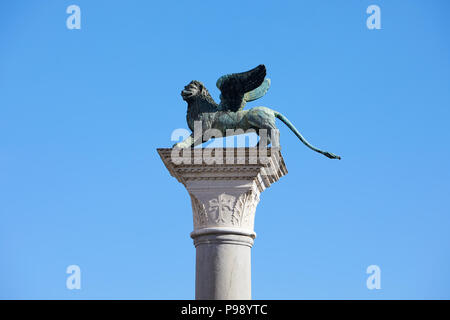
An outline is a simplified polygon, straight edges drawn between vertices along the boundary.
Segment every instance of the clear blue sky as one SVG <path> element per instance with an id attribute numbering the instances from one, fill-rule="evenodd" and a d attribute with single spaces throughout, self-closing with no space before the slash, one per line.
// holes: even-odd
<path id="1" fill-rule="evenodd" d="M 256 239 L 252 254 L 253 299 L 387 299 L 450 298 L 450 126 L 450 34 L 448 1 L 317 0 L 299 1 L 3 1 L 0 5 L 0 298 L 79 299 L 115 298 L 132 299 L 194 299 L 195 250 L 189 235 L 193 225 L 188 193 L 165 169 L 155 148 L 172 146 L 171 130 L 185 127 L 186 106 L 178 93 L 192 79 L 202 80 L 216 99 L 215 80 L 224 73 L 244 71 L 264 62 L 273 85 L 265 97 L 249 106 L 264 105 L 283 112 L 313 144 L 343 156 L 342 161 L 330 160 L 308 149 L 280 122 L 282 151 L 290 173 L 263 193 L 256 214 Z M 79 264 L 82 274 L 82 290 L 66 290 L 67 265 Z M 66 7 L 72 4 L 80 5 L 82 15 L 81 30 L 66 29 Z M 366 268 L 373 263 L 381 267 L 381 290 L 366 289 Z M 372 4 L 380 5 L 382 30 L 368 30 L 366 8 Z"/>

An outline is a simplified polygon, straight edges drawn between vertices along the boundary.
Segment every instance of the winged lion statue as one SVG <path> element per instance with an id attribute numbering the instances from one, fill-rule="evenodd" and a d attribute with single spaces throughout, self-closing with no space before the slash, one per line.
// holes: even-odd
<path id="1" fill-rule="evenodd" d="M 253 129 L 258 134 L 261 129 L 266 129 L 267 137 L 265 137 L 267 145 L 271 143 L 271 134 L 273 129 L 276 129 L 275 119 L 277 118 L 283 122 L 307 147 L 332 159 L 341 159 L 341 157 L 332 153 L 318 149 L 308 142 L 288 119 L 278 111 L 265 107 L 255 107 L 247 110 L 243 110 L 247 102 L 253 101 L 258 99 L 265 95 L 270 86 L 270 79 L 266 78 L 266 67 L 262 64 L 246 72 L 228 74 L 223 76 L 218 79 L 216 85 L 221 92 L 219 105 L 215 102 L 204 85 L 200 81 L 194 80 L 189 83 L 181 92 L 181 97 L 188 103 L 187 114 L 187 123 L 192 132 L 194 131 L 194 124 L 196 120 L 201 123 L 202 132 L 212 129 L 218 129 L 222 134 L 222 136 L 227 136 L 227 129 L 239 129 L 246 130 Z M 183 141 L 174 145 L 174 148 L 190 148 L 207 141 L 209 139 L 203 135 L 197 137 L 192 133 L 192 134 Z"/>

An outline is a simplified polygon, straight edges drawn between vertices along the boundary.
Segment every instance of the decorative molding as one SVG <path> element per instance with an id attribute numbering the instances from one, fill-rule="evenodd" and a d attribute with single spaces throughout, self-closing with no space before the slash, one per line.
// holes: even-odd
<path id="1" fill-rule="evenodd" d="M 255 180 L 258 188 L 260 192 L 267 188 L 273 183 L 277 181 L 283 176 L 287 174 L 287 170 L 279 148 L 269 148 L 265 149 L 253 148 L 232 148 L 228 149 L 224 148 L 221 152 L 215 153 L 218 149 L 209 148 L 199 149 L 195 149 L 187 159 L 187 163 L 179 163 L 172 158 L 174 149 L 169 148 L 157 149 L 161 158 L 168 169 L 171 175 L 186 186 L 189 181 L 220 180 Z M 219 164 L 215 163 L 213 164 L 209 161 L 211 153 L 213 157 L 220 156 L 223 161 Z M 227 164 L 228 159 L 235 160 L 232 162 Z"/>

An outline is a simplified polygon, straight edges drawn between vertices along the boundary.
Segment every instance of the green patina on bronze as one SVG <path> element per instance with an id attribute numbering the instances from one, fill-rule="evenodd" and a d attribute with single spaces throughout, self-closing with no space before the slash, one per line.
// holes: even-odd
<path id="1" fill-rule="evenodd" d="M 223 76 L 218 79 L 216 85 L 221 90 L 220 100 L 220 105 L 215 102 L 203 84 L 199 81 L 191 81 L 184 89 L 181 93 L 183 99 L 188 103 L 187 116 L 187 123 L 192 132 L 194 132 L 194 122 L 200 123 L 202 132 L 206 132 L 211 129 L 216 129 L 224 137 L 230 134 L 230 130 L 236 130 L 240 129 L 244 131 L 253 130 L 259 135 L 261 129 L 265 129 L 268 135 L 263 139 L 268 145 L 271 141 L 271 135 L 272 129 L 276 129 L 275 119 L 277 118 L 284 122 L 305 145 L 311 149 L 322 154 L 331 159 L 341 159 L 340 157 L 329 152 L 321 150 L 313 146 L 306 140 L 289 120 L 279 112 L 266 107 L 255 107 L 248 110 L 243 110 L 246 103 L 260 98 L 266 93 L 270 86 L 270 79 L 266 79 L 266 69 L 264 65 L 260 65 L 255 68 L 246 72 L 229 74 Z M 186 148 L 193 147 L 209 140 L 211 137 L 203 135 L 196 137 L 192 133 L 188 138 L 181 142 L 174 145 L 174 147 Z M 233 134 L 240 134 L 235 132 Z"/>

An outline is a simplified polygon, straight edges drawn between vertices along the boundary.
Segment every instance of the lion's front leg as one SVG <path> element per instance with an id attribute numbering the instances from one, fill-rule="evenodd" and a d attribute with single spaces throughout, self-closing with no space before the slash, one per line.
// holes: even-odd
<path id="1" fill-rule="evenodd" d="M 194 138 L 192 133 L 191 135 L 181 142 L 177 143 L 173 145 L 173 148 L 187 148 L 192 147 L 192 146 L 194 143 Z"/>
<path id="2" fill-rule="evenodd" d="M 173 145 L 173 148 L 189 148 L 195 146 L 196 146 L 202 143 L 202 139 L 201 137 L 196 139 L 194 139 L 194 135 L 192 133 L 191 135 L 181 142 L 177 143 Z"/>

